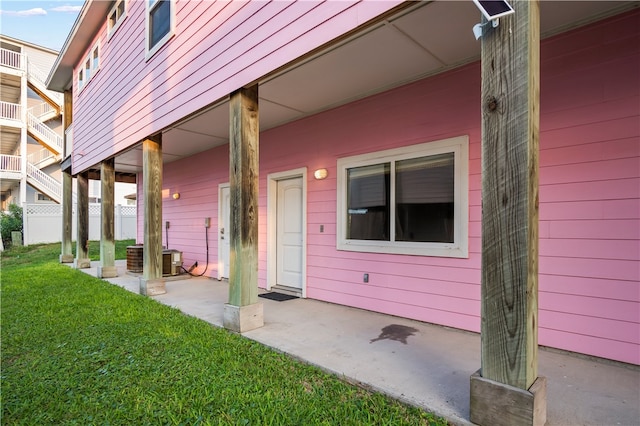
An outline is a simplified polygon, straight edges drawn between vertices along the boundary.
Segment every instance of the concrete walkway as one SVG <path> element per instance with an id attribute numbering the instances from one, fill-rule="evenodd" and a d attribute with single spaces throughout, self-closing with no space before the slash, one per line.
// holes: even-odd
<path id="1" fill-rule="evenodd" d="M 446 418 L 454 424 L 469 424 L 469 378 L 480 366 L 480 335 L 415 321 L 308 299 L 297 299 L 281 302 L 259 298 L 264 305 L 265 327 L 242 334 L 247 338 L 254 340 L 375 390 L 420 407 Z M 539 355 L 539 374 L 548 378 L 547 425 L 640 425 L 640 368 L 541 348 Z M 158 302 L 174 307 L 217 326 L 222 326 L 223 307 L 228 295 L 228 283 L 206 278 L 180 278 L 166 282 L 167 294 L 153 297 Z M 117 261 L 119 277 L 106 280 L 138 294 L 138 278 L 126 274 L 124 261 Z M 92 268 L 83 271 L 95 276 L 98 263 L 92 261 Z"/>

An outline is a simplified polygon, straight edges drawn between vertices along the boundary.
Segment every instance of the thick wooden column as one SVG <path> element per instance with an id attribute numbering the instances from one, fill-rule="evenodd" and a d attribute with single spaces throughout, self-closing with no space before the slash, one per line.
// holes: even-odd
<path id="1" fill-rule="evenodd" d="M 147 138 L 142 142 L 143 150 L 143 192 L 144 212 L 143 269 L 143 275 L 140 279 L 140 294 L 152 296 L 166 293 L 165 281 L 162 276 L 162 165 L 162 141 L 161 134 Z"/>
<path id="2" fill-rule="evenodd" d="M 62 263 L 72 263 L 74 259 L 72 251 L 72 190 L 73 179 L 69 171 L 62 171 L 62 235 L 60 261 Z"/>
<path id="3" fill-rule="evenodd" d="M 114 226 L 114 207 L 115 163 L 113 158 L 105 160 L 101 164 L 101 230 L 100 253 L 101 263 L 97 270 L 98 277 L 103 278 L 110 278 L 118 276 L 115 264 L 115 249 Z"/>
<path id="4" fill-rule="evenodd" d="M 263 305 L 257 302 L 258 277 L 258 220 L 259 132 L 258 85 L 247 88 L 243 88 L 231 94 L 230 103 L 230 201 L 231 207 L 229 293 L 229 303 L 225 305 L 223 322 L 225 327 L 233 331 L 242 332 L 261 327 L 263 323 Z"/>
<path id="5" fill-rule="evenodd" d="M 72 252 L 72 178 L 70 170 L 62 170 L 62 231 L 60 263 L 72 263 L 74 258 Z M 66 157 L 72 153 L 66 152 L 67 142 L 66 130 L 72 125 L 72 91 L 67 89 L 64 93 L 63 120 L 63 130 L 65 131 L 64 140 L 64 156 Z"/>
<path id="6" fill-rule="evenodd" d="M 481 370 L 471 378 L 471 422 L 483 425 L 517 425 L 544 424 L 546 420 L 546 379 L 537 376 L 538 246 L 538 153 L 539 129 L 539 1 L 523 0 L 512 2 L 516 14 L 501 19 L 499 26 L 486 32 L 481 41 L 482 47 L 482 213 Z"/>
<path id="7" fill-rule="evenodd" d="M 77 175 L 76 180 L 77 188 L 76 229 L 77 227 L 76 250 L 76 257 L 74 261 L 74 267 L 78 269 L 90 268 L 90 260 L 88 254 L 89 217 L 88 186 L 88 176 L 86 171 Z"/>

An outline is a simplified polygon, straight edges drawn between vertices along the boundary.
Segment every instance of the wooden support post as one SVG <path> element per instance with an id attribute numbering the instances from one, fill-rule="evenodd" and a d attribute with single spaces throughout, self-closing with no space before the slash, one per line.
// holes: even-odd
<path id="1" fill-rule="evenodd" d="M 144 211 L 143 275 L 140 279 L 140 294 L 152 296 L 166 293 L 165 281 L 162 277 L 162 161 L 162 141 L 161 133 L 143 140 L 143 189 Z"/>
<path id="2" fill-rule="evenodd" d="M 225 305 L 223 320 L 225 328 L 238 332 L 242 332 L 261 327 L 263 323 L 263 305 L 257 301 L 258 247 L 258 219 L 259 133 L 258 86 L 255 85 L 247 89 L 243 88 L 231 94 L 230 105 L 230 201 L 231 207 L 229 293 L 229 303 Z"/>
<path id="3" fill-rule="evenodd" d="M 74 267 L 78 269 L 90 268 L 90 260 L 88 254 L 89 215 L 88 188 L 88 180 L 86 172 L 84 172 L 77 175 L 76 179 L 77 185 L 77 220 L 76 257 L 74 261 Z"/>
<path id="4" fill-rule="evenodd" d="M 489 29 L 482 38 L 482 214 L 481 371 L 471 378 L 471 422 L 483 425 L 521 425 L 544 424 L 546 420 L 546 380 L 537 376 L 538 244 L 538 153 L 539 129 L 539 1 L 517 0 L 512 3 L 516 14 L 501 19 L 498 27 Z"/>
<path id="5" fill-rule="evenodd" d="M 73 263 L 74 259 L 72 251 L 72 188 L 73 180 L 71 174 L 67 171 L 62 171 L 62 235 L 60 261 L 62 263 Z"/>
<path id="6" fill-rule="evenodd" d="M 72 177 L 69 170 L 62 170 L 62 231 L 60 263 L 72 263 L 74 259 L 72 251 Z M 65 131 L 72 125 L 72 94 L 71 90 L 64 91 L 64 102 L 63 127 Z M 67 147 L 66 134 L 65 132 L 65 141 L 64 146 Z M 65 155 L 71 154 L 65 151 Z"/>
<path id="7" fill-rule="evenodd" d="M 101 230 L 100 253 L 101 263 L 97 270 L 97 276 L 101 278 L 110 278 L 117 277 L 117 270 L 115 264 L 114 212 L 115 160 L 113 158 L 102 161 L 101 165 Z"/>
<path id="8" fill-rule="evenodd" d="M 63 126 L 64 138 L 63 155 L 65 158 L 71 155 L 73 153 L 66 151 L 72 147 L 69 147 L 67 141 L 66 132 L 73 122 L 73 98 L 72 89 L 64 90 L 63 105 Z"/>

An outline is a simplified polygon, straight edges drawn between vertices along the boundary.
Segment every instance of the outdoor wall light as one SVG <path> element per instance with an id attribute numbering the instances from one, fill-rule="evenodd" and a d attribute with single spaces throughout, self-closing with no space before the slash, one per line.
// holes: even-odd
<path id="1" fill-rule="evenodd" d="M 314 178 L 317 180 L 322 180 L 328 177 L 328 170 L 325 168 L 321 168 L 323 169 L 319 169 L 315 170 L 314 174 Z"/>
<path id="2" fill-rule="evenodd" d="M 491 22 L 491 27 L 496 28 L 499 24 L 499 18 L 515 13 L 515 12 L 509 3 L 503 0 L 473 0 L 474 4 L 478 7 L 482 14 L 488 21 L 483 24 L 476 24 L 473 28 L 473 32 L 476 40 L 483 36 L 487 25 Z"/>
<path id="3" fill-rule="evenodd" d="M 173 197 L 174 200 L 178 200 L 180 197 L 180 193 L 174 193 L 172 197 Z"/>

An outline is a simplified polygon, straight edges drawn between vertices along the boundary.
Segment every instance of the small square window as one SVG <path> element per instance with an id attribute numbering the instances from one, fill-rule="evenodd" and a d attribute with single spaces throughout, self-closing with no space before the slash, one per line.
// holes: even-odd
<path id="1" fill-rule="evenodd" d="M 90 52 L 83 63 L 83 67 L 79 70 L 78 75 L 78 89 L 82 90 L 98 72 L 100 65 L 100 45 L 96 44 Z"/>
<path id="2" fill-rule="evenodd" d="M 83 88 L 84 84 L 84 71 L 82 68 L 78 73 L 78 89 L 80 90 Z"/>
<path id="3" fill-rule="evenodd" d="M 107 22 L 107 32 L 109 39 L 120 25 L 126 16 L 126 4 L 125 0 L 120 0 L 115 2 L 114 6 L 113 6 L 108 15 Z"/>
<path id="4" fill-rule="evenodd" d="M 147 51 L 146 58 L 148 59 L 156 52 L 170 39 L 174 32 L 174 0 L 147 0 L 147 7 L 146 21 L 147 31 Z"/>
<path id="5" fill-rule="evenodd" d="M 91 74 L 91 63 L 90 58 L 87 58 L 86 62 L 85 63 L 85 77 L 87 82 L 91 79 L 92 75 Z"/>
<path id="6" fill-rule="evenodd" d="M 46 195 L 38 192 L 36 195 L 36 201 L 41 202 L 49 202 L 53 201 L 53 199 Z"/>
<path id="7" fill-rule="evenodd" d="M 99 67 L 99 46 L 96 45 L 93 51 L 91 61 L 92 59 L 92 70 L 97 70 Z"/>

